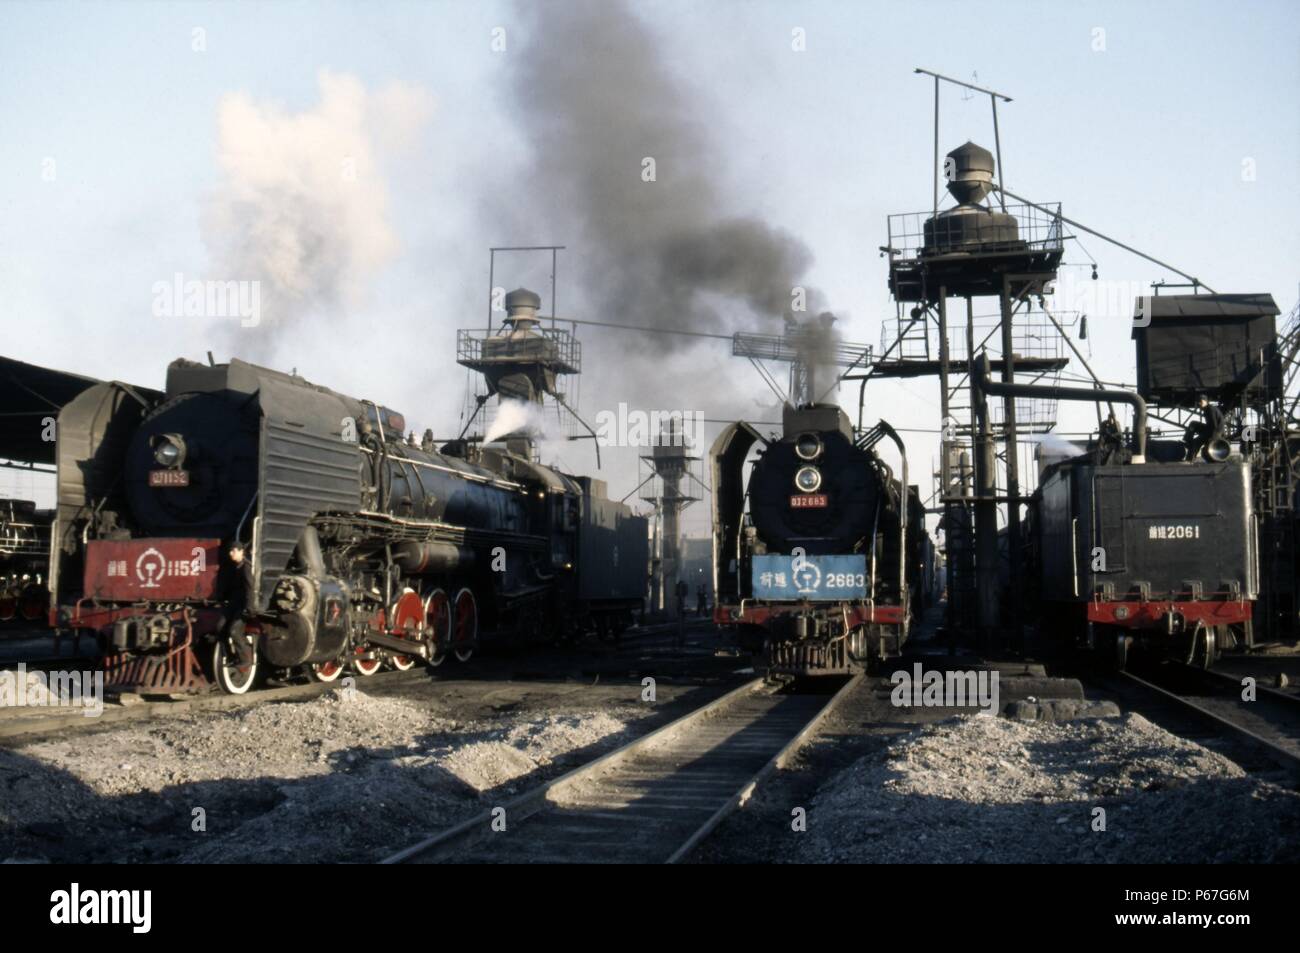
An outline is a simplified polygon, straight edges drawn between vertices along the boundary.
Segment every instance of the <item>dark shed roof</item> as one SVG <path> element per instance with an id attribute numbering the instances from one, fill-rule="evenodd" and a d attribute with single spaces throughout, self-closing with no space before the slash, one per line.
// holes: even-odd
<path id="1" fill-rule="evenodd" d="M 1158 295 L 1136 299 L 1134 317 L 1143 315 L 1144 302 L 1150 302 L 1150 314 L 1153 320 L 1185 318 L 1229 317 L 1247 318 L 1268 315 L 1277 316 L 1280 312 L 1271 294 L 1263 293 L 1234 294 Z M 1136 327 L 1132 336 L 1137 337 Z"/>
<path id="2" fill-rule="evenodd" d="M 56 416 L 64 405 L 90 387 L 101 382 L 97 379 L 29 364 L 0 356 L 0 458 L 24 463 L 54 465 L 55 459 L 55 443 L 43 439 L 43 418 Z M 142 396 L 156 400 L 160 393 L 146 388 L 133 388 Z"/>

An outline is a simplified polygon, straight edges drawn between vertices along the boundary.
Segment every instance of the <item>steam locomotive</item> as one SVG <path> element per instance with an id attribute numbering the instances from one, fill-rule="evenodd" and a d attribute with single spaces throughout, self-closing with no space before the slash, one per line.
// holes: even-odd
<path id="1" fill-rule="evenodd" d="M 1208 669 L 1224 648 L 1250 644 L 1253 611 L 1259 592 L 1259 563 L 1249 464 L 1241 459 L 1177 461 L 1103 460 L 1095 451 L 1048 467 L 1031 502 L 1030 561 L 1039 589 L 1039 614 L 1076 645 L 1089 648 L 1118 668 L 1126 667 L 1132 649 Z"/>
<path id="2" fill-rule="evenodd" d="M 383 666 L 439 665 L 449 653 L 464 661 L 488 638 L 535 638 L 621 630 L 642 603 L 648 563 L 647 522 L 607 496 L 602 481 L 565 474 L 533 462 L 526 445 L 449 443 L 435 450 L 430 433 L 419 446 L 404 434 L 406 420 L 391 408 L 339 394 L 300 378 L 240 361 L 208 366 L 178 359 L 168 368 L 166 392 L 155 401 L 120 383 L 97 383 L 64 406 L 58 418 L 58 500 L 53 529 L 51 625 L 95 634 L 102 641 L 108 683 L 151 691 L 192 691 L 214 682 L 227 693 L 245 693 L 265 672 L 302 673 L 330 682 L 349 669 L 365 677 Z"/>
<path id="3" fill-rule="evenodd" d="M 0 622 L 8 622 L 17 618 L 30 622 L 42 619 L 49 597 L 45 584 L 48 565 L 49 539 L 52 512 L 38 508 L 32 500 L 0 499 Z"/>
<path id="4" fill-rule="evenodd" d="M 1035 571 L 1040 617 L 1054 618 L 1058 634 L 1103 654 L 1115 667 L 1125 668 L 1132 650 L 1208 669 L 1223 650 L 1255 645 L 1256 610 L 1265 594 L 1267 561 L 1261 559 L 1261 533 L 1275 538 L 1279 514 L 1264 513 L 1290 481 L 1277 482 L 1262 451 L 1241 433 L 1243 454 L 1235 452 L 1214 401 L 1242 415 L 1248 408 L 1261 413 L 1261 432 L 1270 429 L 1262 422 L 1286 419 L 1277 407 L 1284 395 L 1274 322 L 1278 309 L 1269 295 L 1198 294 L 1157 296 L 1138 302 L 1133 336 L 1137 343 L 1138 394 L 1126 396 L 1135 405 L 1133 450 L 1126 448 L 1114 426 L 1085 454 L 1046 467 L 1032 500 L 1029 566 Z M 1145 439 L 1146 401 L 1168 408 L 1200 408 L 1205 420 L 1188 427 L 1182 441 Z M 1289 453 L 1281 449 L 1283 467 L 1291 467 Z M 1295 579 L 1282 580 L 1289 595 Z M 1288 505 L 1279 520 L 1290 520 Z M 1287 556 L 1284 545 L 1274 558 Z"/>
<path id="5" fill-rule="evenodd" d="M 715 622 L 734 633 L 742 645 L 765 654 L 769 674 L 798 676 L 833 675 L 864 669 L 874 661 L 899 653 L 927 595 L 925 581 L 932 556 L 924 526 L 924 509 L 914 488 L 906 485 L 906 455 L 900 480 L 873 449 L 886 436 L 904 452 L 896 433 L 883 421 L 870 431 L 856 435 L 843 409 L 827 403 L 784 409 L 782 437 L 769 442 L 744 421 L 727 426 L 712 446 Z M 745 460 L 756 443 L 760 453 L 745 481 Z"/>

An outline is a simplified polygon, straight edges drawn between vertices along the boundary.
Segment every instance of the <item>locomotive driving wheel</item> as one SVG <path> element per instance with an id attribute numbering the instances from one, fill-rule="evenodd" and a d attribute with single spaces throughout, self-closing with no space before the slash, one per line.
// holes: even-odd
<path id="1" fill-rule="evenodd" d="M 236 651 L 228 644 L 229 639 L 219 637 L 213 645 L 212 668 L 213 677 L 220 689 L 227 694 L 240 695 L 247 693 L 253 686 L 258 672 L 257 638 L 261 631 L 254 623 L 247 623 L 243 631 L 251 642 L 252 654 L 251 661 L 245 664 L 240 659 Z"/>
<path id="2" fill-rule="evenodd" d="M 1188 665 L 1203 669 L 1210 669 L 1217 662 L 1221 643 L 1227 639 L 1226 627 L 1220 626 L 1210 626 L 1199 622 L 1193 634 L 1193 642 Z"/>
<path id="3" fill-rule="evenodd" d="M 377 673 L 381 667 L 383 662 L 382 658 L 377 657 L 368 659 L 363 657 L 366 651 L 365 647 L 358 646 L 351 661 L 353 669 L 360 675 L 368 677 Z"/>
<path id="4" fill-rule="evenodd" d="M 1124 671 L 1128 665 L 1129 653 L 1134 639 L 1122 629 L 1118 629 L 1115 633 L 1115 642 L 1114 665 L 1118 671 Z"/>
<path id="5" fill-rule="evenodd" d="M 49 603 L 49 592 L 42 584 L 32 583 L 23 588 L 18 601 L 18 609 L 20 614 L 25 621 L 35 621 L 42 618 Z"/>
<path id="6" fill-rule="evenodd" d="M 466 662 L 472 657 L 478 632 L 478 616 L 476 600 L 472 591 L 467 587 L 460 590 L 453 601 L 452 608 L 453 629 L 452 634 L 452 648 L 458 661 Z"/>
<path id="7" fill-rule="evenodd" d="M 446 658 L 452 626 L 451 602 L 444 590 L 440 588 L 434 588 L 429 592 L 424 601 L 425 622 L 433 641 L 433 653 L 427 661 L 431 667 L 438 667 Z"/>
<path id="8" fill-rule="evenodd" d="M 327 683 L 336 681 L 344 671 L 345 667 L 341 661 L 336 659 L 311 665 L 311 673 L 314 679 L 320 682 Z"/>
<path id="9" fill-rule="evenodd" d="M 394 608 L 392 615 L 394 631 L 417 642 L 423 637 L 421 631 L 425 618 L 424 604 L 414 590 L 406 589 Z M 394 654 L 389 660 L 393 668 L 399 671 L 407 671 L 415 665 L 416 657 L 406 655 Z"/>

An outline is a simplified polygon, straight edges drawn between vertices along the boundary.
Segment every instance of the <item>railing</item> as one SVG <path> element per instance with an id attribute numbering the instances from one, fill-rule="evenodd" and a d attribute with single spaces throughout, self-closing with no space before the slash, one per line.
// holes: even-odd
<path id="1" fill-rule="evenodd" d="M 847 367 L 869 368 L 872 358 L 871 346 L 836 340 L 819 341 L 817 333 L 795 328 L 784 334 L 769 334 L 738 332 L 733 335 L 733 355 L 755 359 L 788 362 L 811 360 Z"/>
<path id="2" fill-rule="evenodd" d="M 516 357 L 522 362 L 534 360 L 565 365 L 562 373 L 581 373 L 581 342 L 569 331 L 561 328 L 535 327 L 529 336 L 511 340 L 509 336 L 512 332 L 508 328 L 487 330 L 461 329 L 457 331 L 457 362 L 466 365 L 488 361 L 504 361 Z M 502 349 L 488 348 L 485 353 L 486 342 L 495 342 Z"/>
<path id="3" fill-rule="evenodd" d="M 1007 206 L 1006 213 L 1014 217 L 1018 227 L 1018 248 L 1022 247 L 1033 252 L 1062 251 L 1065 236 L 1059 203 L 1044 203 L 1040 206 L 1021 204 Z M 916 261 L 923 257 L 925 250 L 924 224 L 934 216 L 931 211 L 889 215 L 887 221 L 888 240 L 886 248 L 892 265 Z M 943 246 L 944 223 L 953 219 L 939 219 L 937 236 Z M 993 211 L 1001 211 L 1000 207 L 994 207 Z"/>

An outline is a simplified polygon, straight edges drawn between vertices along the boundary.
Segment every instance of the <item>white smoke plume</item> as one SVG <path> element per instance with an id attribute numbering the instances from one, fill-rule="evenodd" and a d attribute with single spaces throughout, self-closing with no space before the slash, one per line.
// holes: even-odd
<path id="1" fill-rule="evenodd" d="M 484 442 L 490 442 L 511 434 L 522 431 L 536 438 L 551 439 L 552 422 L 542 407 L 531 402 L 511 399 L 501 399 L 495 417 L 484 436 Z"/>
<path id="2" fill-rule="evenodd" d="M 1048 432 L 1040 434 L 1028 434 L 1021 436 L 1025 441 L 1038 444 L 1038 452 L 1045 456 L 1055 457 L 1073 457 L 1084 453 L 1086 448 L 1073 443 L 1058 434 Z"/>
<path id="3" fill-rule="evenodd" d="M 432 114 L 432 96 L 418 88 L 396 83 L 371 92 L 356 77 L 323 71 L 318 74 L 320 101 L 310 109 L 293 113 L 277 103 L 256 101 L 244 92 L 226 95 L 219 104 L 217 160 L 221 178 L 205 209 L 202 227 L 217 279 L 261 282 L 262 319 L 257 350 L 272 352 L 278 333 L 309 319 L 328 318 L 360 302 L 377 272 L 399 252 L 399 244 L 389 220 L 389 197 L 381 166 L 383 157 L 406 146 Z M 247 352 L 251 336 L 241 334 L 237 347 Z"/>

